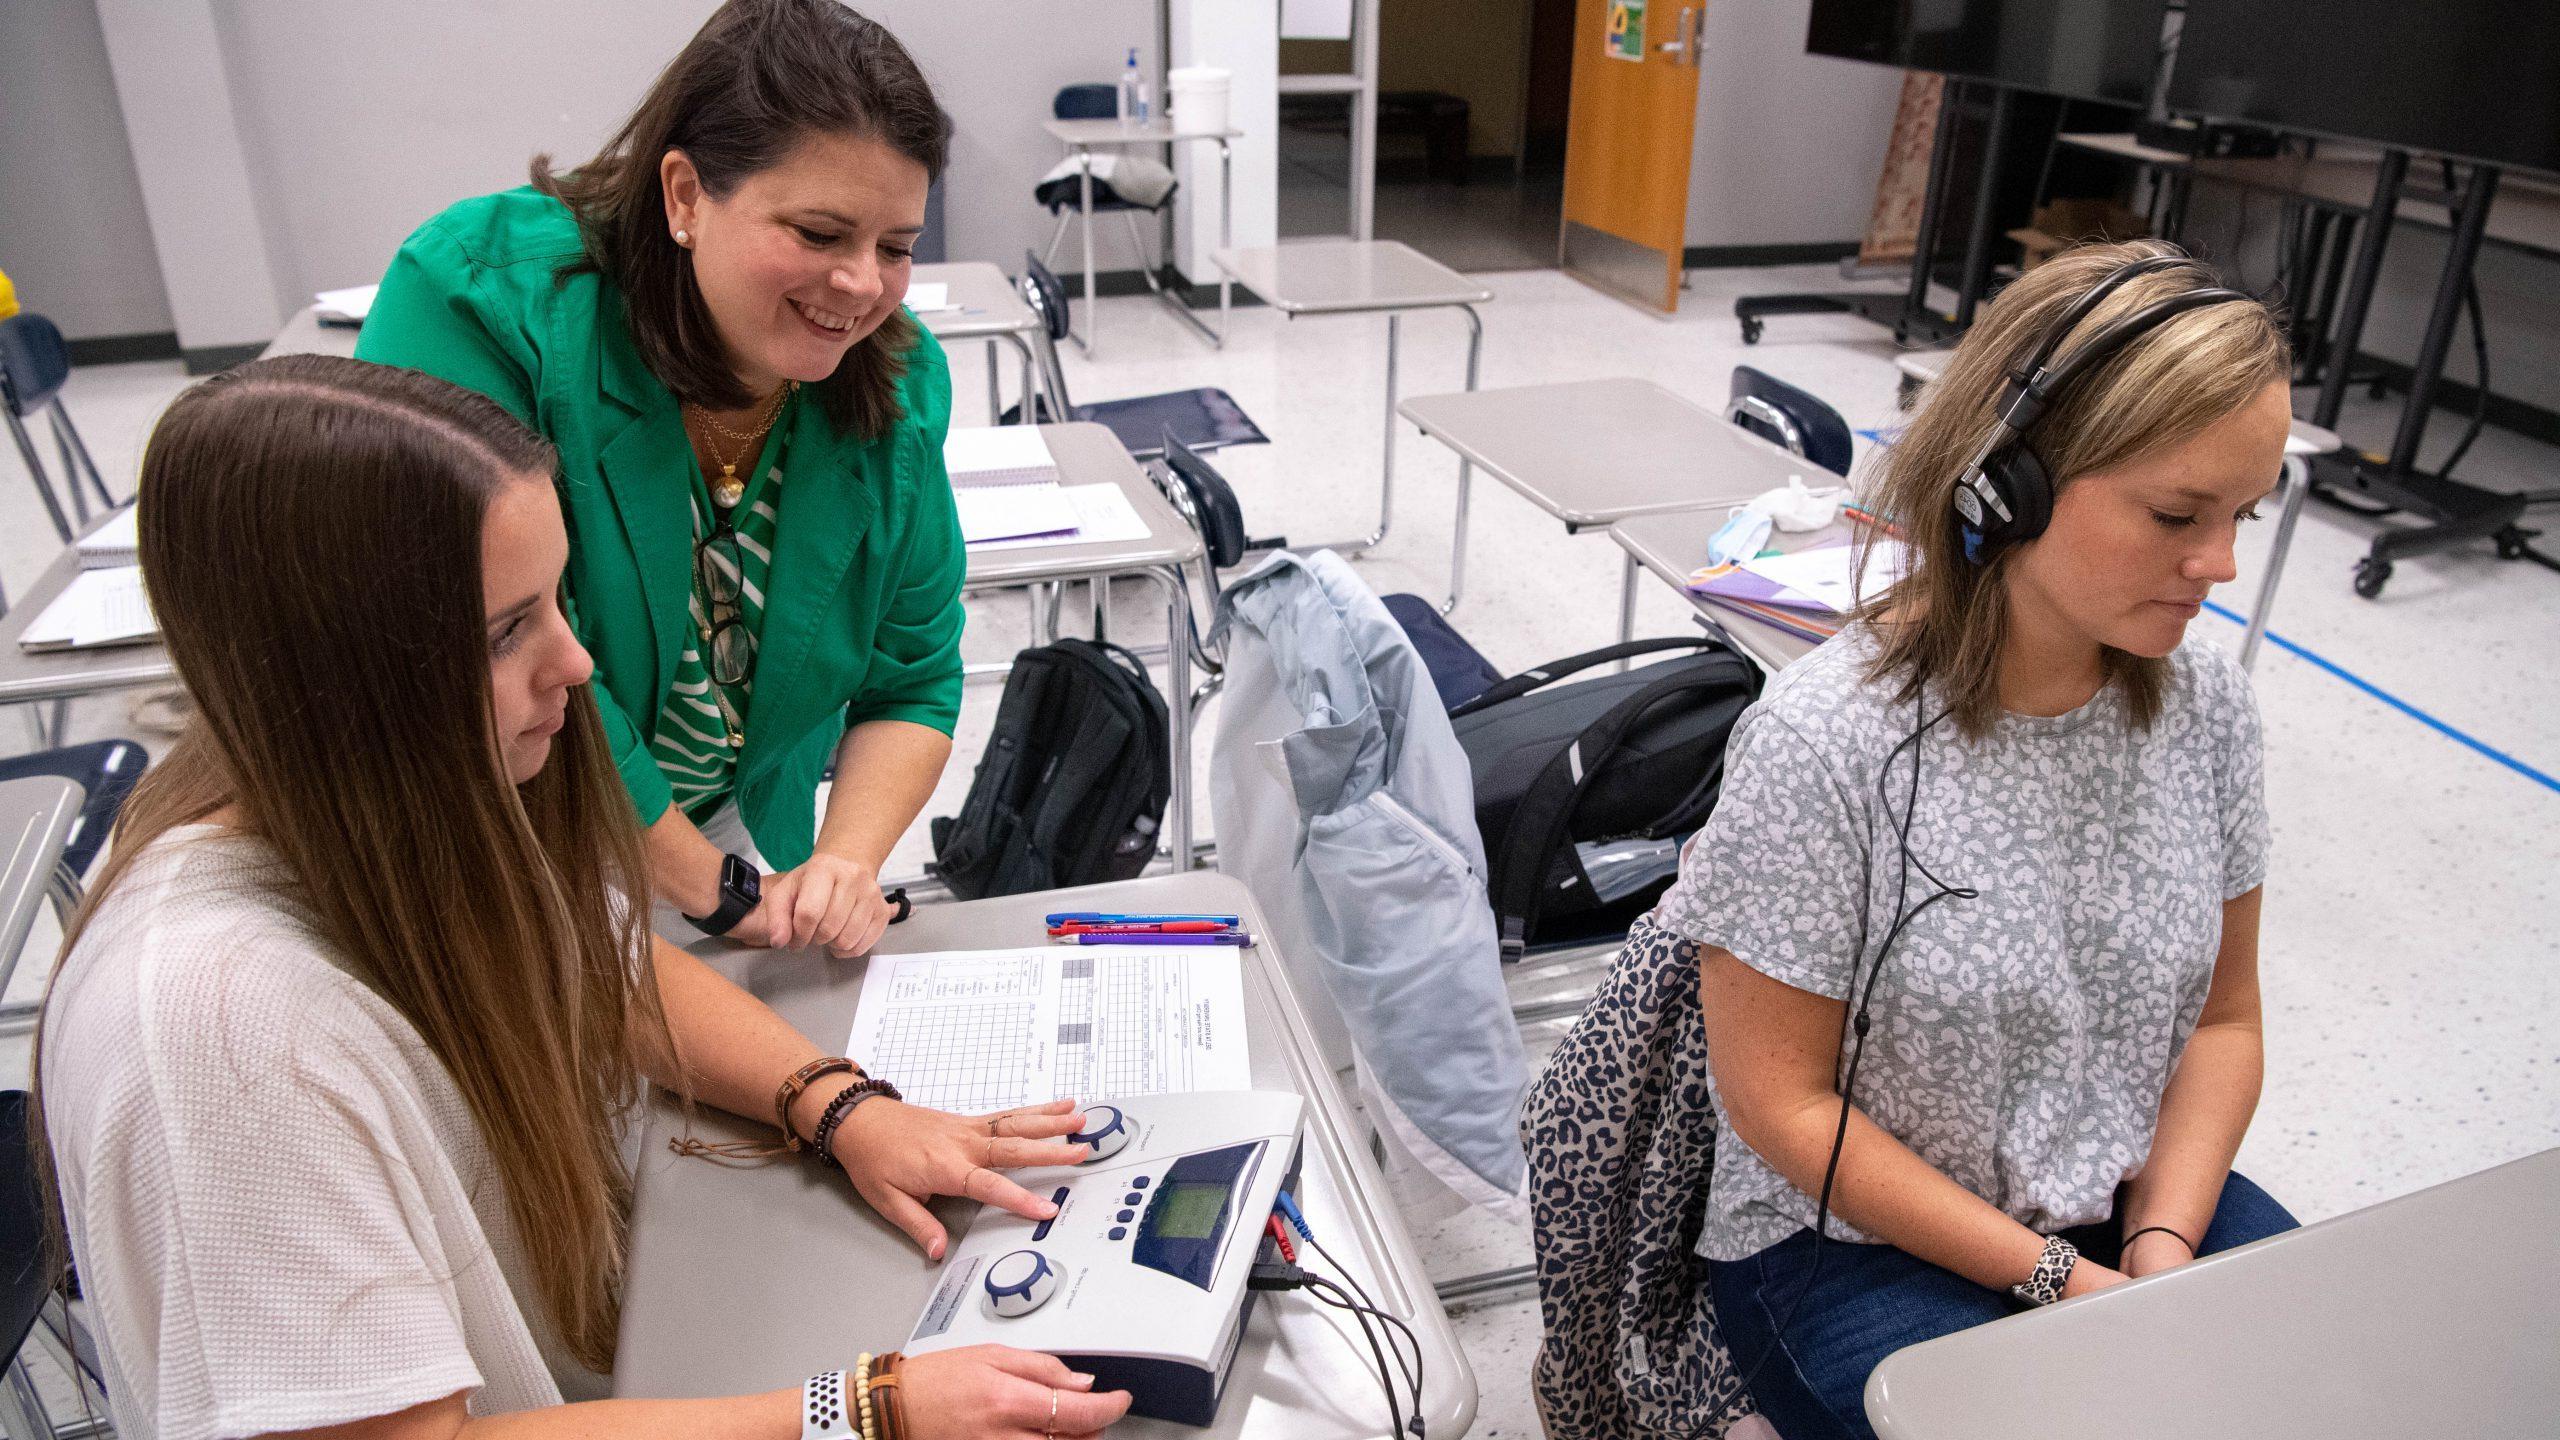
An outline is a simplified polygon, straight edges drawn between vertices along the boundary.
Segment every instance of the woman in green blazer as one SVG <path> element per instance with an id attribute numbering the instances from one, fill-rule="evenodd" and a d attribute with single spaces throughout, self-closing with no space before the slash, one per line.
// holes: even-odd
<path id="1" fill-rule="evenodd" d="M 943 352 L 902 307 L 929 186 L 945 163 L 950 125 L 909 55 L 885 30 L 831 0 L 729 0 L 676 59 L 600 155 L 565 175 L 537 158 L 530 186 L 459 202 L 417 229 L 392 261 L 358 343 L 358 358 L 421 369 L 492 396 L 555 443 L 573 552 L 565 581 L 620 771 L 647 832 L 657 896 L 710 932 L 757 944 L 827 944 L 844 955 L 867 950 L 889 922 L 878 867 L 930 795 L 948 757 L 961 686 L 963 548 L 941 453 L 951 395 Z M 820 823 L 815 792 L 831 762 L 837 777 Z"/>

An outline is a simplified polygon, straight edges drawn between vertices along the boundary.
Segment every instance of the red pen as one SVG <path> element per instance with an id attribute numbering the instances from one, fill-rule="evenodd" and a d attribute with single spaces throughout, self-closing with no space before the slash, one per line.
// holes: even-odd
<path id="1" fill-rule="evenodd" d="M 1236 928 L 1228 924 L 1210 921 L 1165 921 L 1120 923 L 1070 922 L 1048 927 L 1051 935 L 1086 934 L 1219 933 Z"/>

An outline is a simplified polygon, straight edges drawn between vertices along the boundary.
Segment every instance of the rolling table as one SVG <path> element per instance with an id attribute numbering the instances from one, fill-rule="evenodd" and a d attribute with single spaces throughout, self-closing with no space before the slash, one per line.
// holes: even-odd
<path id="1" fill-rule="evenodd" d="M 916 319 L 939 341 L 947 345 L 980 339 L 987 343 L 987 389 L 990 425 L 1000 422 L 1003 411 L 997 373 L 997 345 L 1009 345 L 1018 356 L 1024 402 L 1019 415 L 1026 423 L 1034 418 L 1035 365 L 1033 352 L 1026 338 L 1041 323 L 999 268 L 983 261 L 914 265 L 909 284 L 938 283 L 948 286 L 947 298 L 956 308 L 919 314 Z"/>
<path id="2" fill-rule="evenodd" d="M 841 1176 L 806 1163 L 737 1170 L 670 1155 L 665 1141 L 683 1122 L 665 1095 L 652 1096 L 631 1219 L 630 1261 L 616 1368 L 616 1394 L 625 1397 L 709 1396 L 782 1388 L 846 1364 L 855 1350 L 895 1348 L 910 1331 L 937 1272 L 914 1246 L 854 1195 Z M 1308 1102 L 1302 1195 L 1318 1232 L 1388 1310 L 1410 1320 L 1424 1350 L 1425 1419 L 1434 1440 L 1454 1440 L 1473 1422 L 1478 1388 L 1401 1219 L 1317 1050 L 1281 959 L 1266 946 L 1240 950 L 1254 1085 L 1300 1093 Z M 1247 1329 L 1217 1425 L 1206 1431 L 1149 1420 L 1125 1420 L 1110 1433 L 1133 1440 L 1204 1436 L 1307 1440 L 1387 1436 L 1385 1406 L 1356 1326 L 1291 1292 L 1265 1295 Z M 889 954 L 1041 943 L 1043 913 L 1062 908 L 1239 914 L 1265 932 L 1248 891 L 1225 875 L 1195 873 L 917 909 L 874 953 Z M 849 1032 L 865 961 L 831 961 L 821 952 L 746 951 L 704 940 L 700 951 L 808 1035 L 831 1047 Z M 768 1136 L 769 1127 L 702 1109 L 694 1132 L 711 1141 Z M 947 1226 L 972 1212 L 948 1199 L 934 1207 Z"/>
<path id="3" fill-rule="evenodd" d="M 1616 378 L 1415 397 L 1397 407 L 1414 425 L 1563 523 L 1569 533 L 1610 526 L 1634 516 L 1737 505 L 1817 468 L 1648 380 Z M 1630 554 L 1623 573 L 1619 639 L 1631 638 L 1639 562 Z M 1698 518 L 1702 542 L 1723 520 Z M 1462 545 L 1465 519 L 1462 507 L 1457 528 Z"/>
<path id="4" fill-rule="evenodd" d="M 1865 1407 L 1881 1440 L 2159 1440 L 2336 1440 L 2340 1437 L 2515 1437 L 2550 1434 L 2560 1411 L 2560 1149 L 2551 1151 L 2202 1260 L 2166 1273 L 1916 1345 L 1887 1356 L 1867 1381 Z"/>
<path id="5" fill-rule="evenodd" d="M 1211 141 L 1217 145 L 1220 159 L 1220 246 L 1232 245 L 1232 140 L 1245 132 L 1228 127 L 1215 130 L 1178 129 L 1164 119 L 1136 122 L 1113 118 L 1050 120 L 1044 126 L 1050 135 L 1066 144 L 1078 167 L 1086 325 L 1084 335 L 1069 334 L 1090 358 L 1098 353 L 1098 318 L 1093 237 L 1092 153 L 1096 148 Z M 1215 348 L 1222 348 L 1224 330 L 1231 314 L 1231 287 L 1224 277 L 1220 283 L 1221 324 L 1217 331 L 1210 330 L 1177 298 L 1168 293 L 1146 265 L 1143 248 L 1137 257 L 1140 273 L 1158 301 Z"/>
<path id="6" fill-rule="evenodd" d="M 1368 537 L 1320 546 L 1357 553 L 1380 545 L 1388 535 L 1392 510 L 1400 323 L 1403 312 L 1435 308 L 1457 308 L 1470 324 L 1464 388 L 1473 393 L 1477 385 L 1484 327 L 1475 307 L 1493 299 L 1492 290 L 1396 241 L 1342 240 L 1220 250 L 1214 258 L 1218 267 L 1283 315 L 1386 313 L 1388 328 L 1379 523 Z M 1471 461 L 1462 451 L 1454 520 L 1450 594 L 1440 609 L 1453 610 L 1461 594 Z"/>

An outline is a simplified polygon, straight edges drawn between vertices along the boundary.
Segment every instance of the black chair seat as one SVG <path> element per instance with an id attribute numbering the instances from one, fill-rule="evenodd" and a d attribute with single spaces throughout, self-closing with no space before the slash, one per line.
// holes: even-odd
<path id="1" fill-rule="evenodd" d="M 1807 391 L 1750 366 L 1737 366 L 1732 373 L 1730 391 L 1733 423 L 1776 444 L 1794 450 L 1815 465 L 1844 477 L 1851 469 L 1853 453 L 1852 434 L 1846 422 L 1833 407 Z M 1777 427 L 1757 416 L 1737 410 L 1746 396 L 1767 404 L 1796 429 L 1797 443 Z"/>
<path id="2" fill-rule="evenodd" d="M 70 367 L 67 344 L 55 323 L 38 313 L 24 312 L 0 320 L 0 380 L 5 380 L 5 401 L 18 416 L 32 418 L 52 402 L 69 376 Z"/>
<path id="3" fill-rule="evenodd" d="M 1164 454 L 1162 436 L 1168 431 L 1192 450 L 1204 453 L 1239 444 L 1268 443 L 1268 438 L 1223 389 L 1201 388 L 1073 406 L 1074 419 L 1108 426 L 1135 458 L 1144 461 Z"/>
<path id="4" fill-rule="evenodd" d="M 64 777 L 84 787 L 86 803 L 70 834 L 61 862 L 75 875 L 84 875 L 109 837 L 122 804 L 150 762 L 147 750 L 130 740 L 115 739 L 0 759 L 0 780 L 46 775 Z"/>

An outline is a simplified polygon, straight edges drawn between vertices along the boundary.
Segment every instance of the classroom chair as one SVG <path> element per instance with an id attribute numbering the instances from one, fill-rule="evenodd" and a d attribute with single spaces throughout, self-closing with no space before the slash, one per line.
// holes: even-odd
<path id="1" fill-rule="evenodd" d="M 58 328 L 43 315 L 24 311 L 0 321 L 0 404 L 20 456 L 62 542 L 69 543 L 77 533 L 72 515 L 67 513 L 24 422 L 42 411 L 51 427 L 64 472 L 63 481 L 81 529 L 92 516 L 82 481 L 84 475 L 107 511 L 121 503 L 109 490 L 61 402 L 59 393 L 69 374 L 70 361 L 66 344 Z"/>
<path id="2" fill-rule="evenodd" d="M 1094 179 L 1092 205 L 1094 214 L 1118 213 L 1125 223 L 1142 272 L 1154 274 L 1141 229 L 1136 220 L 1137 213 L 1160 214 L 1171 201 L 1171 191 L 1151 205 L 1128 200 L 1098 174 Z M 1105 84 L 1079 84 L 1062 87 L 1053 99 L 1053 117 L 1060 120 L 1113 119 L 1118 115 L 1118 87 Z M 1081 213 L 1079 181 L 1071 179 L 1046 181 L 1035 187 L 1035 201 L 1051 211 L 1056 223 L 1042 259 L 1052 263 L 1072 221 Z"/>
<path id="3" fill-rule="evenodd" d="M 1071 401 L 1056 346 L 1067 334 L 1068 315 L 1065 287 L 1039 258 L 1026 252 L 1026 270 L 1016 284 L 1042 324 L 1033 331 L 1034 349 L 1042 370 L 1044 395 L 1037 400 L 1039 418 L 1094 422 L 1110 428 L 1134 458 L 1143 462 L 1163 455 L 1163 437 L 1170 433 L 1197 454 L 1235 445 L 1268 442 L 1268 438 L 1224 389 L 1206 387 L 1078 405 Z M 1007 410 L 1000 423 L 1012 423 L 1018 418 L 1019 406 Z"/>
<path id="4" fill-rule="evenodd" d="M 81 902 L 83 878 L 109 839 L 122 805 L 150 763 L 147 750 L 127 739 L 110 739 L 0 759 L 0 781 L 43 775 L 61 776 L 82 787 L 86 799 L 68 834 L 47 895 L 58 917 L 66 926 Z M 16 953 L 0 955 L 0 994 L 5 994 L 22 957 Z M 0 1020 L 22 1012 L 25 1007 L 0 1008 Z"/>
<path id="5" fill-rule="evenodd" d="M 30 1377 L 23 1352 L 31 1340 L 41 1342 L 73 1380 L 89 1410 L 103 1417 L 106 1407 L 97 1346 L 88 1326 L 84 1301 L 73 1298 L 50 1261 L 43 1201 L 38 1190 L 28 1121 L 31 1098 L 25 1090 L 0 1091 L 0 1348 L 7 1357 L 5 1375 L 0 1375 L 0 1425 L 12 1440 L 49 1440 L 58 1435 L 91 1434 L 85 1419 L 58 1427 Z"/>
<path id="6" fill-rule="evenodd" d="M 1735 425 L 1776 444 L 1822 468 L 1845 477 L 1852 467 L 1852 436 L 1846 422 L 1835 409 L 1811 393 L 1748 365 L 1739 365 L 1732 372 L 1726 418 Z"/>

